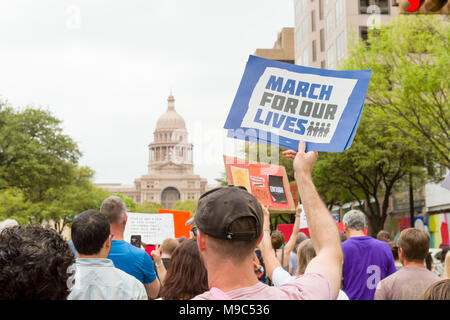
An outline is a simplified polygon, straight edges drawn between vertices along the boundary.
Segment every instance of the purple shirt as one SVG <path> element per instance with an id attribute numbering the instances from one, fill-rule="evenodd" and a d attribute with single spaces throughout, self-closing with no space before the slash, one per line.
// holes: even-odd
<path id="1" fill-rule="evenodd" d="M 380 241 L 369 236 L 351 237 L 342 243 L 344 257 L 343 270 L 343 286 L 342 290 L 347 294 L 350 300 L 373 300 L 376 288 L 380 281 L 396 271 L 395 263 L 392 252 L 388 243 L 383 241 Z"/>

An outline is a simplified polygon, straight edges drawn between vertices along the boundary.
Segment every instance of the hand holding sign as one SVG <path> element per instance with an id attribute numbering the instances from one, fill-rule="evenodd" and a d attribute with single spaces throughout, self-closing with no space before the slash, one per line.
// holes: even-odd
<path id="1" fill-rule="evenodd" d="M 296 176 L 299 174 L 306 174 L 309 176 L 311 175 L 315 164 L 318 158 L 318 152 L 314 151 L 305 152 L 306 145 L 304 141 L 300 141 L 298 146 L 298 150 L 299 150 L 295 156 L 293 164 L 294 171 Z"/>

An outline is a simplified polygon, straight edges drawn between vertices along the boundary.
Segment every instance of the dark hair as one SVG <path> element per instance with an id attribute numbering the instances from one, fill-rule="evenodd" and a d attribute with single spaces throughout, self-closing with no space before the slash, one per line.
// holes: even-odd
<path id="1" fill-rule="evenodd" d="M 72 224 L 71 231 L 72 240 L 76 250 L 78 253 L 86 255 L 91 255 L 99 253 L 108 237 L 110 236 L 110 225 L 108 220 L 105 215 L 96 210 L 87 210 L 76 216 Z"/>
<path id="2" fill-rule="evenodd" d="M 277 231 L 273 231 L 271 235 L 271 240 L 272 246 L 274 249 L 278 249 L 284 244 L 285 240 L 284 234 L 282 232 L 275 230 Z"/>
<path id="3" fill-rule="evenodd" d="M 443 279 L 445 280 L 441 280 L 434 283 L 429 287 L 428 287 L 421 297 L 421 300 L 450 300 L 450 279 Z"/>
<path id="4" fill-rule="evenodd" d="M 390 241 L 390 236 L 388 232 L 383 230 L 382 230 L 378 232 L 377 237 L 378 240 L 388 242 Z"/>
<path id="5" fill-rule="evenodd" d="M 161 292 L 161 297 L 165 300 L 187 300 L 207 291 L 209 289 L 208 282 L 207 272 L 202 259 L 196 242 L 192 240 L 186 240 L 177 247 L 172 255 L 163 284 Z"/>
<path id="6" fill-rule="evenodd" d="M 444 263 L 445 262 L 445 258 L 447 253 L 450 249 L 450 247 L 448 246 L 444 246 L 446 247 L 443 247 L 439 254 L 439 258 L 441 263 Z"/>
<path id="7" fill-rule="evenodd" d="M 397 242 L 399 248 L 403 249 L 405 257 L 408 261 L 423 262 L 425 259 L 429 251 L 430 238 L 428 234 L 420 229 L 412 228 L 407 228 L 401 232 Z"/>
<path id="8" fill-rule="evenodd" d="M 389 245 L 393 255 L 394 260 L 396 260 L 396 262 L 399 258 L 398 253 L 398 248 L 395 242 L 391 241 L 390 243 L 389 241 Z"/>
<path id="9" fill-rule="evenodd" d="M 431 271 L 432 269 L 432 258 L 431 253 L 428 253 L 425 259 L 426 268 Z"/>
<path id="10" fill-rule="evenodd" d="M 76 262 L 69 244 L 53 229 L 36 224 L 26 226 L 15 226 L 4 229 L 0 234 L 0 300 L 65 300 L 71 291 L 68 286 L 69 278 L 75 273 L 67 269 Z"/>

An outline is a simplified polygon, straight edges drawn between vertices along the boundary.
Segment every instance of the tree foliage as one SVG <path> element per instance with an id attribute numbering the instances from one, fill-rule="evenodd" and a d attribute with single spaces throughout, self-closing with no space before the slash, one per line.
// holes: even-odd
<path id="1" fill-rule="evenodd" d="M 190 211 L 192 215 L 193 214 L 195 213 L 197 208 L 198 202 L 198 200 L 190 199 L 184 200 L 186 201 L 177 200 L 172 207 L 173 210 L 184 211 Z"/>
<path id="2" fill-rule="evenodd" d="M 27 108 L 23 110 L 15 110 L 4 101 L 0 101 L 0 219 L 12 218 L 23 224 L 34 222 L 41 223 L 52 220 L 55 224 L 55 229 L 60 232 L 71 223 L 75 215 L 88 209 L 99 209 L 102 201 L 110 195 L 107 191 L 97 188 L 91 183 L 94 173 L 90 168 L 77 166 L 81 154 L 75 142 L 68 136 L 62 133 L 61 121 L 54 117 L 47 111 L 39 109 Z"/>
<path id="3" fill-rule="evenodd" d="M 136 206 L 136 208 L 135 212 L 142 213 L 157 213 L 159 209 L 162 209 L 163 207 L 161 204 L 153 202 L 146 202 Z"/>

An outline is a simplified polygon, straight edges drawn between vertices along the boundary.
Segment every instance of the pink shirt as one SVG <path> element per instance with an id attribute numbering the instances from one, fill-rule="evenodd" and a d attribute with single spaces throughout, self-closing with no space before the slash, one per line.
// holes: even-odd
<path id="1" fill-rule="evenodd" d="M 323 273 L 309 273 L 296 278 L 290 282 L 279 287 L 275 287 L 269 286 L 260 282 L 250 287 L 245 287 L 230 291 L 225 293 L 233 300 L 333 300 L 333 292 L 330 280 Z M 211 295 L 210 290 L 193 298 L 193 300 L 215 300 L 218 299 Z"/>

